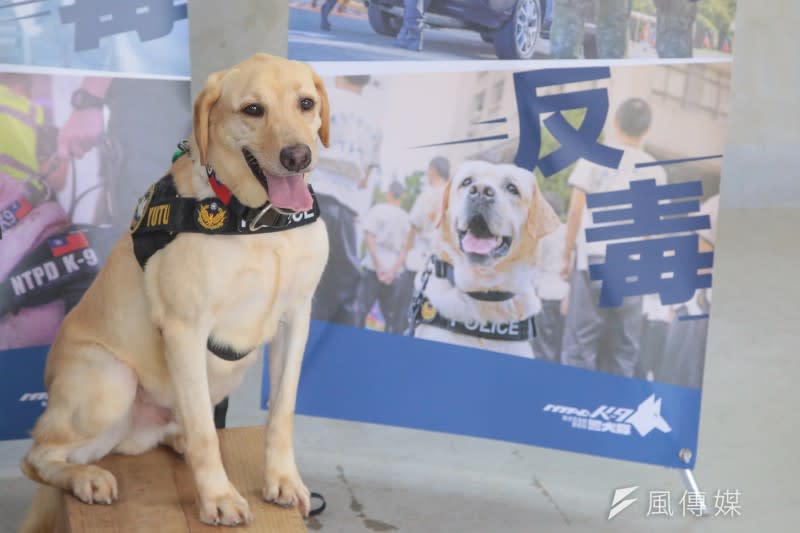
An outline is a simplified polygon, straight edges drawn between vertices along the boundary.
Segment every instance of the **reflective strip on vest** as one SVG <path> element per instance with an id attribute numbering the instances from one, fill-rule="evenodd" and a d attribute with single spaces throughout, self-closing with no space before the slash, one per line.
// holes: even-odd
<path id="1" fill-rule="evenodd" d="M 0 172 L 4 173 L 13 178 L 20 180 L 39 175 L 39 164 L 37 158 L 37 128 L 44 123 L 44 112 L 42 108 L 24 97 L 12 92 L 6 87 L 0 85 L 0 132 L 2 132 L 2 146 L 0 146 Z"/>

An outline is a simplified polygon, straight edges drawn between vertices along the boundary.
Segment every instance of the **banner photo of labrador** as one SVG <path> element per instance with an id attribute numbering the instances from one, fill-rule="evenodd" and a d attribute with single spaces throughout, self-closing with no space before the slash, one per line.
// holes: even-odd
<path id="1" fill-rule="evenodd" d="M 414 334 L 417 338 L 433 340 L 527 357 L 534 357 L 530 342 L 535 333 L 534 315 L 540 311 L 541 304 L 534 287 L 536 248 L 539 240 L 556 229 L 561 221 L 542 196 L 531 172 L 509 164 L 494 164 L 482 161 L 465 161 L 445 188 L 438 230 L 438 239 L 425 271 L 421 272 L 417 280 L 417 292 L 414 302 Z"/>

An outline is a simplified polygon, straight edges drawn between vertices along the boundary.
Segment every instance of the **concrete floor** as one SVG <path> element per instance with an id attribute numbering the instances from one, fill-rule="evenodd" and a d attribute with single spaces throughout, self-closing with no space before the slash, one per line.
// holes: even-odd
<path id="1" fill-rule="evenodd" d="M 706 373 L 698 465 L 695 473 L 713 508 L 713 494 L 719 489 L 740 490 L 741 517 L 682 518 L 678 499 L 683 490 L 678 471 L 480 439 L 300 416 L 296 426 L 298 463 L 308 486 L 328 498 L 328 510 L 309 522 L 309 530 L 350 533 L 379 531 L 488 533 L 499 532 L 691 531 L 716 532 L 796 532 L 796 512 L 800 497 L 793 484 L 800 471 L 795 449 L 799 435 L 794 388 L 800 373 L 800 359 L 797 354 L 800 289 L 795 277 L 800 255 L 796 231 L 800 226 L 800 209 L 721 210 L 715 272 L 714 301 Z M 26 445 L 23 440 L 0 445 L 0 533 L 14 531 L 30 499 L 34 485 L 18 477 L 15 466 Z M 260 424 L 265 414 L 257 409 L 260 373 L 253 371 L 231 402 L 230 425 Z M 637 502 L 610 522 L 606 520 L 613 489 L 638 484 Z M 646 517 L 650 491 L 672 491 L 674 517 Z"/>

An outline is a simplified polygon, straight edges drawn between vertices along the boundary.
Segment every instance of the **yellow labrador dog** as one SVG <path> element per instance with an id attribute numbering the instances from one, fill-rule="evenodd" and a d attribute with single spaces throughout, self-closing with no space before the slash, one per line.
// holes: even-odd
<path id="1" fill-rule="evenodd" d="M 529 357 L 534 357 L 529 340 L 533 332 L 532 316 L 542 308 L 533 285 L 537 240 L 558 228 L 559 218 L 540 194 L 533 174 L 516 166 L 478 161 L 467 161 L 461 165 L 445 188 L 437 239 L 429 265 L 430 275 L 425 284 L 421 273 L 417 280 L 417 291 L 421 290 L 415 330 L 415 337 Z"/>
<path id="2" fill-rule="evenodd" d="M 293 418 L 300 368 L 309 329 L 312 296 L 327 260 L 328 242 L 325 225 L 320 221 L 273 233 L 210 234 L 225 221 L 219 191 L 226 191 L 246 210 L 257 212 L 269 202 L 282 213 L 303 212 L 315 205 L 305 179 L 317 160 L 317 136 L 327 147 L 329 131 L 329 106 L 324 85 L 308 65 L 262 54 L 210 76 L 195 103 L 188 155 L 177 159 L 170 170 L 178 196 L 189 200 L 213 199 L 214 212 L 202 203 L 198 220 L 206 231 L 179 233 L 140 267 L 131 235 L 119 239 L 106 264 L 79 304 L 67 315 L 48 356 L 45 379 L 50 400 L 32 433 L 33 444 L 20 467 L 33 480 L 71 492 L 83 502 L 109 504 L 118 497 L 117 481 L 111 473 L 90 463 L 110 453 L 138 454 L 164 443 L 183 453 L 194 475 L 201 521 L 211 524 L 236 525 L 252 520 L 247 502 L 229 481 L 221 460 L 211 409 L 238 385 L 246 369 L 257 361 L 265 343 L 271 343 L 269 361 L 270 391 L 263 496 L 267 501 L 309 509 L 309 493 L 297 470 L 293 448 Z M 41 488 L 30 517 L 42 517 L 41 501 L 52 501 L 52 488 Z M 155 224 L 169 212 L 148 210 L 144 224 Z"/>

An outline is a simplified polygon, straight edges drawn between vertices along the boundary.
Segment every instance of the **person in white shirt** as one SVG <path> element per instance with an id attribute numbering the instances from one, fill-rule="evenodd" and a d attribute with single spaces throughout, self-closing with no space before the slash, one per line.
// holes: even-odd
<path id="1" fill-rule="evenodd" d="M 358 299 L 359 315 L 357 325 L 363 327 L 366 319 L 374 303 L 378 302 L 385 321 L 385 331 L 392 333 L 403 333 L 406 322 L 407 306 L 403 306 L 404 299 L 398 294 L 402 287 L 398 280 L 398 271 L 395 267 L 402 258 L 402 245 L 410 227 L 409 214 L 399 206 L 406 189 L 403 185 L 395 181 L 389 187 L 386 193 L 386 202 L 375 205 L 368 212 L 363 223 L 364 235 L 367 252 L 363 260 L 364 272 L 358 288 Z"/>
<path id="2" fill-rule="evenodd" d="M 401 256 L 393 269 L 398 275 L 400 285 L 399 294 L 407 310 L 410 306 L 414 287 L 414 281 L 418 272 L 424 269 L 431 251 L 433 236 L 442 207 L 442 195 L 450 175 L 450 163 L 448 159 L 442 156 L 436 156 L 430 161 L 427 171 L 427 182 L 415 201 L 410 213 L 410 227 Z"/>
<path id="3" fill-rule="evenodd" d="M 536 333 L 531 342 L 535 355 L 540 359 L 558 363 L 560 359 L 565 318 L 561 310 L 569 293 L 569 284 L 561 278 L 560 274 L 567 227 L 562 223 L 553 231 L 539 240 L 536 251 L 536 265 L 534 283 L 537 295 L 541 301 L 541 311 L 534 316 Z M 547 191 L 542 194 L 560 218 L 563 214 L 563 200 L 557 192 Z"/>
<path id="4" fill-rule="evenodd" d="M 357 235 L 358 217 L 369 209 L 375 189 L 375 170 L 379 165 L 382 136 L 378 111 L 371 106 L 372 102 L 362 93 L 372 78 L 366 75 L 336 77 L 334 83 L 328 84 L 328 93 L 331 105 L 331 135 L 329 148 L 321 150 L 317 166 L 311 176 L 310 182 L 315 191 L 322 218 L 327 226 L 330 244 L 329 259 L 314 297 L 312 318 L 357 326 L 356 294 L 361 276 L 359 253 L 360 244 Z"/>
<path id="5" fill-rule="evenodd" d="M 601 282 L 589 280 L 588 265 L 605 262 L 606 242 L 586 242 L 585 230 L 594 224 L 586 205 L 586 194 L 628 189 L 633 180 L 654 179 L 658 185 L 666 184 L 666 174 L 660 166 L 636 168 L 636 164 L 654 162 L 654 158 L 642 149 L 643 139 L 651 125 L 652 113 L 649 104 L 640 98 L 631 98 L 622 103 L 615 114 L 613 131 L 617 142 L 605 144 L 624 151 L 618 169 L 608 168 L 583 160 L 579 161 L 569 178 L 569 184 L 573 187 L 570 201 L 563 259 L 562 277 L 570 280 L 570 293 L 562 349 L 562 363 L 586 369 L 598 370 L 629 377 L 633 376 L 639 348 L 642 323 L 642 296 L 625 297 L 619 307 L 598 307 Z"/>

